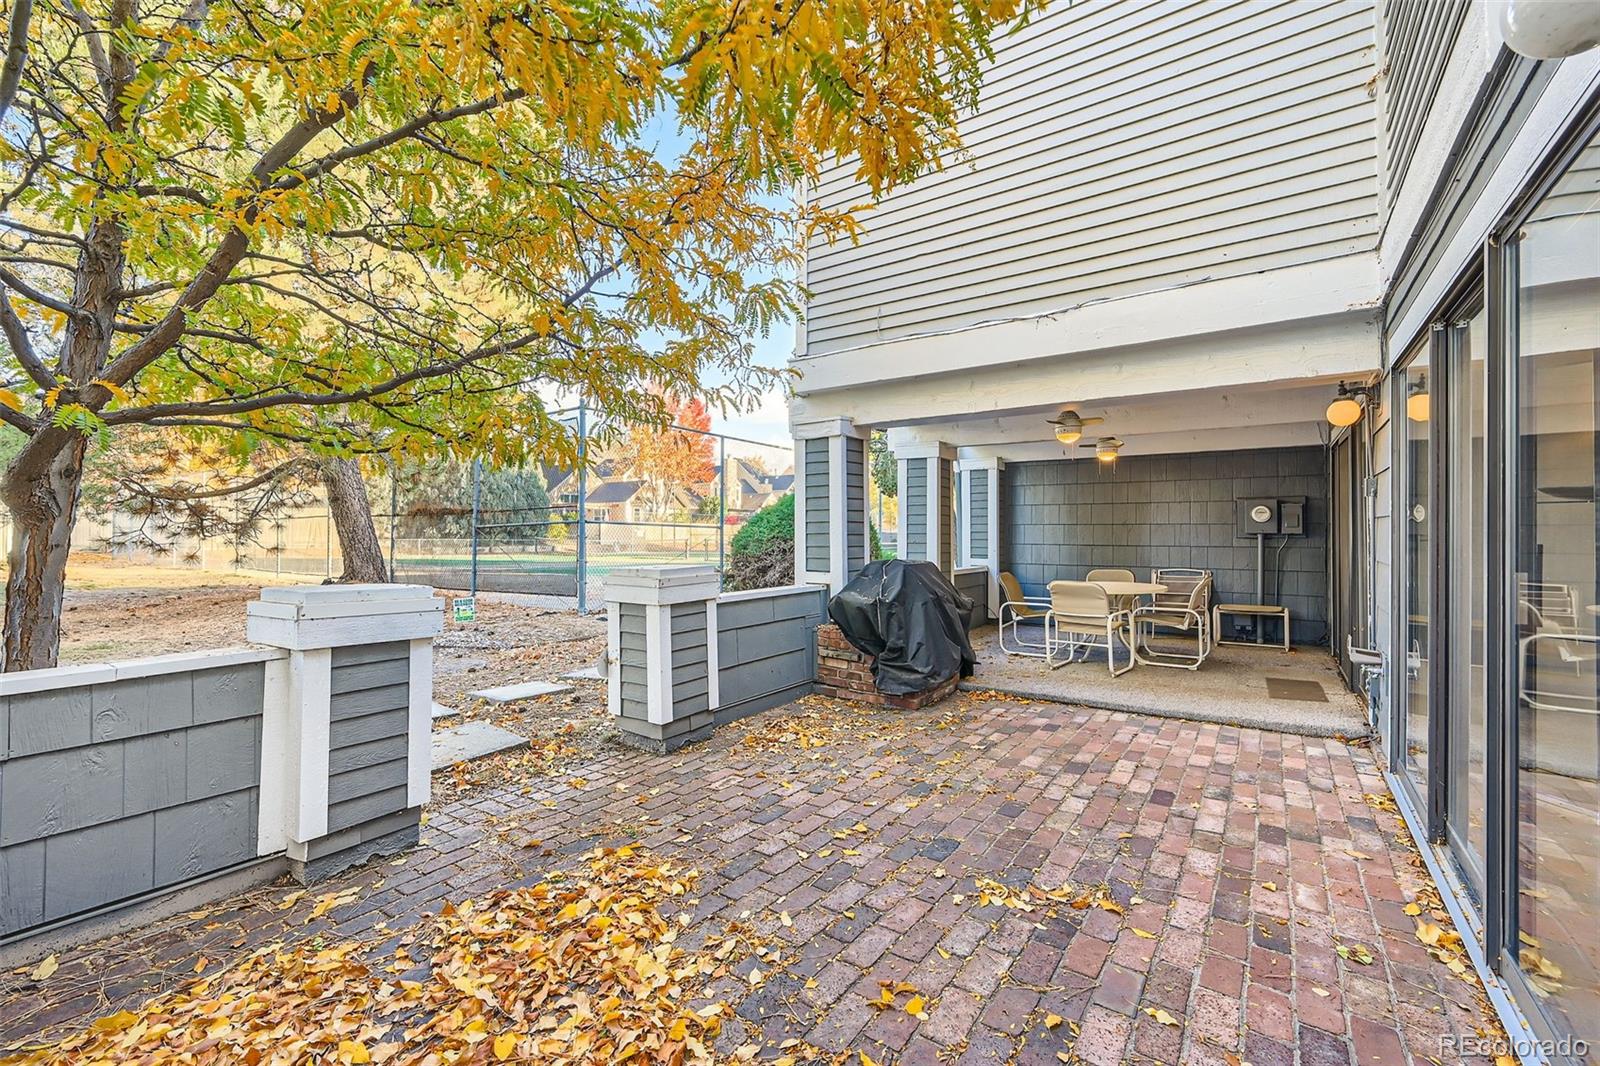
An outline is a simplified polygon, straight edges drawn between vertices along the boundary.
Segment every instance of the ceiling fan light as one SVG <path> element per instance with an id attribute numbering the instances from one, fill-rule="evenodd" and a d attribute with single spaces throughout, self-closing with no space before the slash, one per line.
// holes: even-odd
<path id="1" fill-rule="evenodd" d="M 1357 401 L 1347 396 L 1341 396 L 1330 403 L 1326 410 L 1326 419 L 1332 425 L 1338 427 L 1345 427 L 1353 425 L 1361 419 L 1363 410 L 1362 405 Z"/>
<path id="2" fill-rule="evenodd" d="M 1063 445 L 1071 445 L 1076 443 L 1082 438 L 1082 433 L 1081 429 L 1072 429 L 1064 427 L 1058 427 L 1055 432 L 1056 439 Z"/>
<path id="3" fill-rule="evenodd" d="M 1417 422 L 1428 422 L 1431 414 L 1431 402 L 1430 395 L 1426 390 L 1413 393 L 1407 397 L 1406 405 L 1407 415 L 1410 420 Z"/>
<path id="4" fill-rule="evenodd" d="M 1103 463 L 1114 463 L 1118 457 L 1118 453 L 1115 449 L 1107 448 L 1105 449 L 1097 449 L 1096 454 L 1096 458 Z"/>

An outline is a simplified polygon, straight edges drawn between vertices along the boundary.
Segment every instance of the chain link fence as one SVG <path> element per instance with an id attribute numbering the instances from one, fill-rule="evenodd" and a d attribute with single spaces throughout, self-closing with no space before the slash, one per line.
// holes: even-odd
<path id="1" fill-rule="evenodd" d="M 586 610 L 602 604 L 605 577 L 616 567 L 696 563 L 724 568 L 731 539 L 754 512 L 794 491 L 792 445 L 757 441 L 678 425 L 664 431 L 643 427 L 605 426 L 575 409 L 570 423 L 584 432 L 586 464 L 572 469 L 549 466 L 523 470 L 496 470 L 475 462 L 382 470 L 367 479 L 375 527 L 395 581 L 468 592 L 491 591 L 558 597 Z M 122 515 L 84 515 L 74 536 L 74 547 L 203 571 L 233 570 L 317 580 L 336 578 L 344 569 L 335 526 L 324 504 L 317 504 L 270 518 L 246 538 L 163 536 Z"/>

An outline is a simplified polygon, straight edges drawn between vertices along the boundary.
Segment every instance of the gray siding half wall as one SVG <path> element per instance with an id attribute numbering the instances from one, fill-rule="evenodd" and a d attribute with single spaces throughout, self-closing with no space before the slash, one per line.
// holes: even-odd
<path id="1" fill-rule="evenodd" d="M 988 570 L 969 569 L 956 571 L 953 581 L 956 589 L 975 602 L 974 612 L 969 616 L 968 628 L 971 629 L 983 624 L 988 620 L 987 608 Z"/>
<path id="2" fill-rule="evenodd" d="M 328 830 L 332 834 L 407 807 L 407 739 L 409 720 L 409 643 L 402 640 L 380 644 L 336 648 L 331 651 L 331 679 Z"/>
<path id="3" fill-rule="evenodd" d="M 906 543 L 901 546 L 901 558 L 909 560 L 923 560 L 928 559 L 927 520 L 927 491 L 929 458 L 906 459 L 904 484 L 900 488 L 900 503 L 905 515 Z"/>
<path id="4" fill-rule="evenodd" d="M 620 639 L 619 657 L 621 686 L 621 716 L 641 721 L 648 721 L 648 659 L 646 629 L 646 608 L 642 603 L 618 603 Z"/>
<path id="5" fill-rule="evenodd" d="M 1095 567 L 1126 567 L 1142 578 L 1162 567 L 1197 567 L 1214 571 L 1215 602 L 1255 602 L 1255 538 L 1235 537 L 1235 498 L 1306 496 L 1306 535 L 1288 537 L 1278 556 L 1280 537 L 1268 537 L 1266 556 L 1266 600 L 1290 607 L 1295 641 L 1304 645 L 1328 642 L 1327 565 L 1328 498 L 1324 452 L 1317 447 L 1158 456 L 1125 456 L 1109 466 L 1088 459 L 1009 463 L 1004 479 L 1010 498 L 1001 511 L 1001 529 L 1011 547 L 1003 565 L 1017 576 L 1027 595 L 1043 595 L 1052 579 L 1080 580 Z"/>
<path id="6" fill-rule="evenodd" d="M 830 522 L 828 441 L 825 437 L 804 440 L 804 463 L 803 480 L 805 524 L 804 561 L 806 570 L 816 573 L 828 572 L 830 565 L 829 526 Z"/>
<path id="7" fill-rule="evenodd" d="M 954 566 L 954 549 L 952 533 L 954 529 L 953 510 L 953 463 L 947 459 L 938 459 L 940 514 L 940 536 L 938 565 L 945 574 L 952 574 Z"/>
<path id="8" fill-rule="evenodd" d="M 0 700 L 0 938 L 136 897 L 255 859 L 265 665 L 263 656 L 253 661 L 12 695 Z"/>
<path id="9" fill-rule="evenodd" d="M 821 586 L 734 593 L 718 601 L 719 679 L 720 706 L 714 715 L 719 724 L 781 705 L 810 692 L 816 669 L 815 630 L 826 618 L 826 590 Z"/>

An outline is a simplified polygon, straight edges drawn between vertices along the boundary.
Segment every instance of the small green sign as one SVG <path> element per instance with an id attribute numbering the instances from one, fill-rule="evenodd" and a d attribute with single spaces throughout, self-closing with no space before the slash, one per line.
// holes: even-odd
<path id="1" fill-rule="evenodd" d="M 453 620 L 458 623 L 471 623 L 476 621 L 476 604 L 475 597 L 456 597 L 452 602 Z"/>

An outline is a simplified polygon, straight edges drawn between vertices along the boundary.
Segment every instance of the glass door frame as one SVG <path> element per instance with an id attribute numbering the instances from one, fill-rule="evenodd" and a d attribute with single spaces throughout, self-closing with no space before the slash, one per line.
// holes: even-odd
<path id="1" fill-rule="evenodd" d="M 1564 1034 L 1540 1005 L 1541 997 L 1523 974 L 1518 957 L 1519 930 L 1518 893 L 1520 736 L 1518 726 L 1517 628 L 1515 587 L 1517 562 L 1516 521 L 1522 484 L 1518 453 L 1521 402 L 1519 369 L 1520 231 L 1589 143 L 1600 135 L 1600 96 L 1597 92 L 1588 102 L 1486 241 L 1484 248 L 1484 284 L 1488 313 L 1487 447 L 1495 457 L 1488 470 L 1488 656 L 1486 680 L 1488 700 L 1488 823 L 1484 909 L 1485 955 L 1496 974 L 1505 981 L 1538 1037 L 1555 1043 Z"/>

